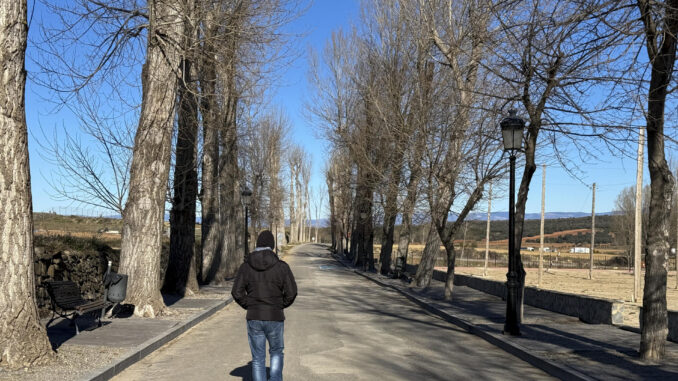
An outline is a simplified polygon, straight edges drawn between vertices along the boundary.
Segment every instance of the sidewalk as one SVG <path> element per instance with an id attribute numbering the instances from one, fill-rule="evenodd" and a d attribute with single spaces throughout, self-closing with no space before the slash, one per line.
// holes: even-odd
<path id="1" fill-rule="evenodd" d="M 169 342 L 223 308 L 232 301 L 230 294 L 232 281 L 222 286 L 203 286 L 197 294 L 181 298 L 169 295 L 163 295 L 166 304 L 169 308 L 166 315 L 153 319 L 139 318 L 128 315 L 102 319 L 103 327 L 97 327 L 94 319 L 85 317 L 78 318 L 78 324 L 81 330 L 80 335 L 75 335 L 75 328 L 64 320 L 55 321 L 46 332 L 57 354 L 55 360 L 46 366 L 38 366 L 15 372 L 4 372 L 0 369 L 0 381 L 11 380 L 38 380 L 53 379 L 84 380 L 108 380 L 123 370 Z"/>
<path id="2" fill-rule="evenodd" d="M 665 361 L 660 365 L 647 365 L 638 358 L 640 335 L 611 325 L 595 325 L 583 323 L 576 318 L 528 306 L 524 310 L 525 319 L 521 327 L 522 337 L 503 336 L 502 331 L 505 319 L 506 303 L 501 299 L 464 286 L 455 286 L 452 302 L 443 301 L 444 283 L 433 280 L 429 290 L 416 289 L 403 281 L 388 278 L 378 274 L 353 270 L 359 274 L 382 286 L 394 289 L 429 311 L 507 351 L 558 378 L 569 380 L 661 380 L 678 379 L 678 344 L 667 341 Z M 341 262 L 348 266 L 348 261 L 335 257 Z"/>

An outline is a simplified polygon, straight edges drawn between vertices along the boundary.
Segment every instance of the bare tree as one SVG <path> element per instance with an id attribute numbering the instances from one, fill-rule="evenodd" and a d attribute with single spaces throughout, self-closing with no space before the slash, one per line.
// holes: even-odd
<path id="1" fill-rule="evenodd" d="M 202 90 L 201 94 L 200 111 L 203 121 L 202 127 L 203 139 L 201 179 L 201 186 L 199 196 L 201 207 L 201 250 L 198 268 L 198 277 L 201 282 L 209 282 L 213 279 L 221 249 L 219 240 L 221 227 L 219 211 L 217 178 L 218 174 L 218 160 L 219 150 L 218 143 L 219 107 L 220 103 L 217 93 L 217 69 L 212 57 L 217 56 L 217 46 L 220 42 L 216 40 L 220 32 L 217 12 L 210 9 L 204 15 L 202 34 L 202 51 L 199 57 L 199 79 Z"/>
<path id="2" fill-rule="evenodd" d="M 383 238 L 380 255 L 381 273 L 386 274 L 390 272 L 396 219 L 400 210 L 399 201 L 403 179 L 407 175 L 405 166 L 409 152 L 422 146 L 416 142 L 421 139 L 421 131 L 429 116 L 431 103 L 429 98 L 433 72 L 433 63 L 428 61 L 432 48 L 431 40 L 418 23 L 411 25 L 407 22 L 411 11 L 406 2 L 386 1 L 377 3 L 368 9 L 377 27 L 369 34 L 376 40 L 367 42 L 374 50 L 375 61 L 381 74 L 375 79 L 380 84 L 373 88 L 380 90 L 373 97 L 375 113 L 375 122 L 380 124 L 382 141 L 381 146 L 389 148 L 380 152 L 379 159 L 382 163 L 378 172 L 381 177 L 378 181 L 384 195 L 382 205 L 384 215 L 382 227 Z M 417 183 L 417 169 L 415 165 L 413 173 L 412 184 Z M 411 214 L 410 210 L 404 211 L 404 215 Z"/>
<path id="3" fill-rule="evenodd" d="M 40 154 L 56 165 L 56 172 L 46 176 L 55 193 L 54 197 L 113 211 L 122 215 L 129 188 L 129 177 L 135 128 L 139 117 L 141 85 L 130 82 L 129 78 L 139 78 L 145 40 L 142 32 L 148 28 L 148 13 L 144 3 L 113 0 L 105 3 L 91 0 L 79 0 L 65 3 L 43 2 L 59 22 L 43 23 L 34 43 L 37 48 L 33 58 L 39 69 L 33 76 L 33 80 L 49 90 L 48 101 L 55 103 L 56 108 L 66 107 L 77 117 L 80 133 L 70 125 L 53 134 L 44 133 L 40 142 L 44 152 Z"/>
<path id="4" fill-rule="evenodd" d="M 198 291 L 195 255 L 195 239 L 196 205 L 198 189 L 197 160 L 197 150 L 199 126 L 198 103 L 198 87 L 195 78 L 193 64 L 196 60 L 196 21 L 197 10 L 194 3 L 188 1 L 184 21 L 184 34 L 182 44 L 183 56 L 181 66 L 182 78 L 179 82 L 178 97 L 178 121 L 176 143 L 176 156 L 173 183 L 172 208 L 170 212 L 170 250 L 168 263 L 164 281 L 163 290 L 181 295 L 190 294 Z"/>
<path id="5" fill-rule="evenodd" d="M 348 53 L 355 49 L 354 34 L 348 36 L 340 32 L 333 32 L 331 39 L 323 50 L 322 63 L 328 67 L 329 75 L 325 75 L 320 63 L 315 55 L 311 55 L 311 68 L 310 79 L 315 90 L 306 105 L 309 115 L 309 119 L 313 120 L 334 147 L 327 163 L 325 171 L 330 211 L 330 227 L 332 238 L 332 247 L 335 252 L 343 255 L 348 248 L 348 242 L 351 230 L 353 190 L 353 173 L 349 150 L 343 143 L 341 132 L 345 131 L 352 122 L 356 106 L 355 89 L 350 73 L 354 64 L 355 55 Z"/>
<path id="6" fill-rule="evenodd" d="M 643 298 L 643 315 L 641 327 L 640 357 L 646 360 L 655 361 L 664 357 L 668 326 L 666 308 L 667 261 L 670 245 L 669 241 L 670 213 L 673 203 L 675 180 L 668 165 L 665 154 L 665 116 L 666 100 L 672 80 L 678 41 L 678 1 L 672 0 L 660 5 L 646 0 L 639 0 L 637 3 L 644 28 L 646 48 L 651 70 L 646 112 L 647 132 L 648 164 L 651 180 L 650 189 L 649 220 L 645 250 L 646 271 Z"/>
<path id="7" fill-rule="evenodd" d="M 226 2 L 207 4 L 204 26 L 204 41 L 201 46 L 205 49 L 200 66 L 203 102 L 202 107 L 204 139 L 201 197 L 203 216 L 203 228 L 202 279 L 207 282 L 221 283 L 225 278 L 233 275 L 242 261 L 244 227 L 242 223 L 244 211 L 240 201 L 241 186 L 249 185 L 240 164 L 245 156 L 242 144 L 250 120 L 255 113 L 250 110 L 261 103 L 258 99 L 264 98 L 266 89 L 271 85 L 270 80 L 278 66 L 290 63 L 286 58 L 291 50 L 283 45 L 287 39 L 280 29 L 297 15 L 298 1 L 283 2 L 279 0 L 251 1 L 234 0 Z"/>
<path id="8" fill-rule="evenodd" d="M 176 93 L 181 59 L 179 43 L 183 37 L 182 3 L 158 0 L 149 2 L 149 22 L 147 59 L 142 72 L 143 98 L 141 114 L 135 140 L 131 169 L 129 197 L 123 213 L 123 238 L 121 247 L 120 272 L 128 274 L 129 278 L 126 301 L 135 306 L 135 315 L 153 317 L 162 312 L 165 307 L 160 291 L 160 261 L 166 193 L 169 174 L 172 132 L 174 123 Z"/>
<path id="9" fill-rule="evenodd" d="M 525 275 L 519 249 L 523 234 L 525 210 L 531 181 L 536 169 L 535 158 L 539 147 L 547 151 L 576 176 L 574 165 L 560 154 L 569 143 L 585 155 L 596 158 L 602 151 L 587 143 L 586 149 L 578 148 L 594 139 L 605 139 L 601 150 L 611 150 L 616 153 L 626 148 L 626 130 L 618 128 L 626 123 L 606 120 L 606 114 L 627 112 L 627 102 L 618 102 L 614 95 L 591 102 L 587 98 L 592 87 L 613 85 L 613 64 L 623 51 L 622 35 L 596 17 L 611 11 L 618 2 L 604 1 L 576 1 L 572 2 L 538 1 L 508 3 L 505 7 L 491 9 L 500 25 L 489 45 L 493 55 L 485 68 L 501 80 L 504 92 L 493 95 L 507 104 L 519 101 L 527 116 L 528 122 L 524 144 L 524 165 L 515 206 L 515 250 L 519 267 L 518 276 L 520 285 L 519 302 L 522 318 L 522 299 Z M 510 14 L 510 18 L 500 16 Z"/>
<path id="10" fill-rule="evenodd" d="M 105 210 L 121 215 L 126 201 L 129 188 L 129 172 L 131 161 L 133 138 L 133 130 L 126 121 L 118 122 L 106 120 L 97 113 L 97 109 L 83 102 L 82 106 L 92 112 L 85 115 L 79 114 L 81 121 L 81 127 L 86 135 L 94 138 L 93 144 L 86 144 L 66 127 L 49 138 L 43 130 L 43 136 L 38 142 L 42 148 L 40 155 L 47 161 L 55 164 L 56 171 L 45 177 L 55 193 L 53 197 L 59 200 L 69 201 Z M 98 149 L 91 149 L 94 145 Z"/>
<path id="11" fill-rule="evenodd" d="M 6 290 L 0 294 L 0 366 L 14 369 L 42 363 L 51 358 L 51 345 L 38 316 L 35 294 L 35 279 L 33 269 L 33 225 L 27 127 L 25 117 L 25 86 L 26 80 L 25 57 L 28 29 L 26 0 L 0 3 L 0 28 L 4 31 L 0 36 L 0 65 L 2 69 L 0 79 L 0 133 L 3 138 L 3 148 L 0 152 L 0 218 L 1 223 L 0 232 L 4 238 L 0 251 L 0 284 Z"/>
<path id="12" fill-rule="evenodd" d="M 303 164 L 301 167 L 301 181 L 299 190 L 301 190 L 300 194 L 299 194 L 302 207 L 299 214 L 299 218 L 302 222 L 301 229 L 300 240 L 304 242 L 310 241 L 310 190 L 309 186 L 311 174 L 311 160 L 310 156 L 307 152 L 304 156 Z"/>
<path id="13" fill-rule="evenodd" d="M 351 229 L 350 224 L 352 217 L 350 213 L 353 209 L 351 205 L 353 198 L 350 183 L 353 176 L 352 175 L 347 155 L 341 153 L 341 151 L 335 151 L 328 162 L 326 170 L 326 180 L 328 188 L 328 192 L 330 213 L 330 227 L 332 238 L 332 247 L 335 252 L 344 255 L 345 251 L 348 247 L 348 240 Z"/>
<path id="14" fill-rule="evenodd" d="M 277 246 L 279 247 L 285 244 L 284 231 L 284 211 L 283 207 L 284 191 L 282 187 L 281 172 L 282 154 L 287 144 L 287 135 L 289 128 L 289 121 L 282 110 L 269 111 L 252 122 L 251 128 L 247 135 L 248 142 L 245 146 L 243 154 L 243 167 L 246 173 L 247 181 L 251 185 L 253 193 L 251 205 L 251 213 L 252 225 L 256 231 L 265 228 L 270 229 L 276 237 Z"/>
<path id="15" fill-rule="evenodd" d="M 273 121 L 271 128 L 271 132 L 266 140 L 269 146 L 268 153 L 268 164 L 270 180 L 269 189 L 269 218 L 272 228 L 272 232 L 275 233 L 277 249 L 281 249 L 286 242 L 285 235 L 285 219 L 283 203 L 284 201 L 284 192 L 282 184 L 282 157 L 287 145 L 286 140 L 287 131 L 289 130 L 289 122 L 281 112 L 277 119 Z"/>
<path id="16" fill-rule="evenodd" d="M 301 229 L 303 223 L 300 219 L 301 201 L 302 188 L 301 190 L 301 173 L 306 154 L 300 146 L 294 146 L 288 151 L 287 158 L 290 191 L 289 196 L 290 240 L 290 242 L 299 242 Z"/>
<path id="17" fill-rule="evenodd" d="M 319 241 L 319 237 L 318 232 L 319 228 L 320 214 L 324 207 L 325 201 L 327 194 L 326 188 L 320 185 L 311 190 L 310 196 L 312 200 L 312 204 L 315 212 L 315 222 L 314 224 L 315 230 L 314 240 L 317 244 Z"/>
<path id="18" fill-rule="evenodd" d="M 635 186 L 630 186 L 622 190 L 618 195 L 615 201 L 615 213 L 612 217 L 612 229 L 614 232 L 614 238 L 616 245 L 627 248 L 627 253 L 628 266 L 633 265 L 633 254 L 634 234 L 636 194 Z M 642 225 L 645 226 L 647 222 L 649 201 L 649 185 L 643 189 L 642 214 Z"/>
<path id="19" fill-rule="evenodd" d="M 490 17 L 493 4 L 489 2 L 462 2 L 458 4 L 461 11 L 454 14 L 436 12 L 443 4 L 433 2 L 421 10 L 425 23 L 440 54 L 444 69 L 440 74 L 454 85 L 437 97 L 451 110 L 433 123 L 439 127 L 428 130 L 426 161 L 427 196 L 432 222 L 446 251 L 447 261 L 447 277 L 445 285 L 445 297 L 448 301 L 452 296 L 456 255 L 454 237 L 468 214 L 482 197 L 485 184 L 502 175 L 505 168 L 500 157 L 496 135 L 495 117 L 489 112 L 480 112 L 480 105 L 490 105 L 494 103 L 492 98 L 479 95 L 478 89 L 493 85 L 488 82 L 477 79 L 487 76 L 482 70 L 482 65 L 488 58 L 487 43 L 491 33 L 488 29 L 492 25 Z M 449 210 L 458 203 L 462 204 L 457 209 L 455 221 L 448 225 Z M 429 278 L 431 269 L 423 268 L 417 273 L 417 278 Z M 431 250 L 430 254 L 437 254 L 437 250 Z"/>

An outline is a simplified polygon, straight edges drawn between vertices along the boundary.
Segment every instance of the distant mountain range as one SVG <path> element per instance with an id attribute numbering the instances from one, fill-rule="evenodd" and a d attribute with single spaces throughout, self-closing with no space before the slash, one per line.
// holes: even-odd
<path id="1" fill-rule="evenodd" d="M 590 217 L 592 213 L 580 212 L 545 212 L 545 219 L 573 218 Z M 493 221 L 498 220 L 508 220 L 508 211 L 504 211 L 502 212 L 492 212 L 489 218 Z M 470 213 L 467 219 L 472 220 L 487 220 L 487 213 L 478 212 L 480 213 Z M 526 213 L 525 218 L 526 220 L 541 219 L 541 213 Z M 596 213 L 596 215 L 614 215 L 616 212 L 602 212 L 600 213 Z M 454 218 L 450 218 L 452 221 Z"/>
<path id="2" fill-rule="evenodd" d="M 554 219 L 590 217 L 591 213 L 581 212 L 545 212 L 545 219 L 549 220 Z M 492 212 L 490 218 L 493 221 L 497 221 L 508 220 L 508 211 L 501 211 L 499 212 Z M 468 215 L 467 220 L 478 221 L 485 221 L 487 218 L 487 213 L 481 212 L 475 212 Z M 538 220 L 542 217 L 540 213 L 526 213 L 525 218 L 527 220 Z M 329 227 L 329 219 L 325 218 L 317 220 L 320 227 Z M 601 212 L 595 214 L 598 216 L 602 216 L 613 215 L 617 212 Z M 424 216 L 416 216 L 415 220 L 420 221 L 425 220 Z M 455 219 L 455 215 L 451 214 L 448 220 L 452 221 Z M 396 221 L 397 225 L 401 223 L 400 215 Z M 312 220 L 311 225 L 315 226 L 316 220 Z M 289 220 L 286 220 L 286 224 L 289 224 Z"/>
<path id="3" fill-rule="evenodd" d="M 592 214 L 585 212 L 545 212 L 545 219 L 575 218 L 588 217 Z M 501 211 L 497 212 L 492 212 L 490 218 L 493 221 L 508 220 L 508 211 Z M 474 212 L 469 214 L 466 220 L 473 220 L 475 221 L 487 219 L 487 213 L 483 212 Z M 329 218 L 316 219 L 311 220 L 311 226 L 315 227 L 317 221 L 319 227 L 329 227 Z M 526 213 L 525 218 L 527 220 L 537 220 L 541 218 L 541 213 Z M 616 214 L 616 212 L 601 212 L 595 214 L 599 216 Z M 121 219 L 119 215 L 104 216 L 110 218 Z M 448 220 L 452 221 L 455 219 L 455 215 L 451 214 Z M 424 219 L 423 216 L 416 216 L 415 219 L 420 221 Z M 197 215 L 196 222 L 201 224 L 201 217 Z M 169 214 L 165 214 L 165 221 L 169 221 Z M 400 224 L 401 220 L 399 215 L 396 223 Z M 284 224 L 289 225 L 289 219 L 286 219 Z"/>

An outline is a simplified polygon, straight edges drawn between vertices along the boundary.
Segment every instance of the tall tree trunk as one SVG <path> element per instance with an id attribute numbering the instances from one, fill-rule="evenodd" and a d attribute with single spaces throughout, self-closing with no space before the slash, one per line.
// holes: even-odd
<path id="1" fill-rule="evenodd" d="M 295 178 L 295 184 L 296 214 L 295 218 L 296 224 L 296 234 L 294 239 L 297 243 L 303 241 L 304 219 L 302 199 L 302 189 L 300 177 L 301 166 L 300 166 Z"/>
<path id="2" fill-rule="evenodd" d="M 362 240 L 362 233 L 364 229 L 362 228 L 362 224 L 359 220 L 360 213 L 353 212 L 353 216 L 352 229 L 351 229 L 349 249 L 349 255 L 352 261 L 353 266 L 363 266 L 364 256 L 359 247 L 358 242 Z"/>
<path id="3" fill-rule="evenodd" d="M 380 253 L 380 261 L 381 265 L 380 271 L 384 276 L 390 272 L 392 252 L 394 240 L 394 233 L 396 220 L 398 212 L 398 206 L 397 208 L 399 186 L 402 173 L 402 165 L 399 163 L 393 170 L 391 178 L 387 187 L 387 192 L 386 203 L 384 209 L 383 240 Z"/>
<path id="4" fill-rule="evenodd" d="M 218 209 L 218 155 L 219 151 L 218 142 L 218 116 L 219 105 L 217 101 L 216 86 L 216 69 L 213 58 L 216 54 L 214 43 L 216 28 L 209 14 L 208 15 L 205 27 L 203 47 L 200 57 L 200 81 L 202 98 L 200 103 L 203 127 L 203 147 L 200 200 L 201 204 L 201 257 L 198 263 L 199 281 L 203 283 L 210 283 L 214 278 L 218 265 L 220 247 L 221 243 L 219 239 L 221 226 Z"/>
<path id="5" fill-rule="evenodd" d="M 331 166 L 326 173 L 326 179 L 328 195 L 328 199 L 330 211 L 330 229 L 331 247 L 333 252 L 343 254 L 338 251 L 338 246 L 336 234 L 337 234 L 337 219 L 335 207 L 335 195 L 334 182 L 333 169 Z"/>
<path id="6" fill-rule="evenodd" d="M 453 240 L 449 245 L 445 245 L 446 254 L 447 260 L 447 266 L 445 286 L 444 293 L 444 300 L 448 301 L 452 300 L 454 284 L 455 269 L 456 253 Z"/>
<path id="7" fill-rule="evenodd" d="M 439 237 L 446 250 L 447 262 L 447 269 L 444 299 L 448 301 L 452 299 L 453 285 L 456 254 L 454 243 L 454 237 L 456 233 L 460 228 L 468 215 L 482 197 L 485 183 L 491 179 L 487 177 L 483 177 L 475 186 L 475 188 L 466 201 L 464 207 L 450 227 L 447 223 L 448 213 L 454 199 L 448 198 L 448 204 L 444 207 L 438 206 L 437 211 L 432 214 L 432 218 L 436 226 Z"/>
<path id="8" fill-rule="evenodd" d="M 198 287 L 195 267 L 195 237 L 196 203 L 198 188 L 196 165 L 196 155 L 198 128 L 198 103 L 196 97 L 197 88 L 191 77 L 191 59 L 185 59 L 182 66 L 183 78 L 179 87 L 179 112 L 173 192 L 172 208 L 170 214 L 170 248 L 169 259 L 164 282 L 164 291 L 181 295 L 197 293 Z M 187 37 L 186 48 L 193 41 L 192 37 Z"/>
<path id="9" fill-rule="evenodd" d="M 149 2 L 149 22 L 147 58 L 142 71 L 143 100 L 138 129 L 135 138 L 131 168 L 129 196 L 123 215 L 123 236 L 121 248 L 120 272 L 129 276 L 126 302 L 135 305 L 134 315 L 153 318 L 165 308 L 160 291 L 161 270 L 160 265 L 165 206 L 169 173 L 172 135 L 179 65 L 181 60 L 178 44 L 183 35 L 183 28 L 181 2 L 154 0 Z"/>
<path id="10" fill-rule="evenodd" d="M 357 255 L 354 260 L 354 264 L 358 266 L 367 267 L 370 271 L 374 271 L 373 238 L 374 238 L 372 218 L 373 190 L 373 182 L 371 177 L 367 170 L 360 168 L 358 170 L 358 180 L 357 185 L 354 217 L 356 221 L 356 229 L 357 234 L 354 234 L 352 238 L 352 250 L 355 245 Z"/>
<path id="11" fill-rule="evenodd" d="M 202 110 L 203 120 L 203 153 L 201 177 L 202 188 L 200 194 L 202 220 L 201 221 L 201 260 L 199 261 L 200 281 L 207 284 L 213 280 L 218 266 L 220 247 L 220 221 L 218 209 L 218 151 L 218 134 L 216 113 L 217 104 L 215 98 L 215 87 L 216 75 L 213 67 L 206 63 L 203 67 L 203 78 L 201 82 L 203 94 Z"/>
<path id="12" fill-rule="evenodd" d="M 638 1 L 642 19 L 645 25 L 649 56 L 651 65 L 651 75 L 646 118 L 647 128 L 648 164 L 651 181 L 651 189 L 645 253 L 646 270 L 643 297 L 643 314 L 641 328 L 640 357 L 653 362 L 664 357 L 667 332 L 668 332 L 666 291 L 667 279 L 667 261 L 670 245 L 669 240 L 670 218 L 675 182 L 665 158 L 664 145 L 664 126 L 666 99 L 675 64 L 678 27 L 678 0 L 666 1 L 664 29 L 660 32 L 654 29 L 656 24 L 649 20 L 652 16 L 648 1 Z M 663 37 L 658 45 L 657 32 Z"/>
<path id="13" fill-rule="evenodd" d="M 412 216 L 416 202 L 421 171 L 412 171 L 410 177 L 407 188 L 407 194 L 402 207 L 402 224 L 398 244 L 398 257 L 404 258 L 403 263 L 403 268 L 406 269 L 409 246 L 413 232 L 412 221 Z"/>
<path id="14" fill-rule="evenodd" d="M 291 166 L 290 188 L 289 201 L 289 209 L 290 227 L 289 242 L 293 243 L 297 242 L 296 236 L 297 236 L 296 210 L 295 205 L 295 185 L 294 187 L 296 173 Z"/>
<path id="15" fill-rule="evenodd" d="M 244 214 L 240 199 L 240 176 L 237 159 L 237 137 L 236 120 L 237 100 L 234 94 L 235 90 L 233 87 L 225 107 L 227 109 L 222 131 L 220 131 L 219 187 L 220 209 L 222 234 L 219 266 L 213 284 L 221 284 L 227 278 L 233 277 L 241 263 L 243 263 L 245 253 L 244 230 Z"/>
<path id="16" fill-rule="evenodd" d="M 414 277 L 415 283 L 417 287 L 423 287 L 428 288 L 431 282 L 435 265 L 440 249 L 441 244 L 439 236 L 436 230 L 435 224 L 431 221 L 426 239 L 426 243 L 423 251 L 421 260 Z"/>
<path id="17" fill-rule="evenodd" d="M 13 369 L 44 363 L 52 356 L 51 346 L 44 328 L 39 320 L 35 297 L 35 280 L 33 264 L 33 221 L 27 129 L 25 117 L 25 55 L 28 29 L 26 0 L 20 1 L 5 1 L 0 4 L 0 76 L 0 134 L 2 141 L 0 152 L 0 232 L 0 280 L 3 290 L 0 294 L 0 366 Z"/>
<path id="18" fill-rule="evenodd" d="M 272 216 L 272 232 L 275 237 L 276 250 L 281 250 L 283 245 L 285 244 L 285 230 L 284 209 L 282 200 L 283 190 L 280 184 L 279 174 L 281 166 L 280 161 L 281 163 L 279 148 L 273 154 L 271 166 L 270 199 L 270 205 Z"/>

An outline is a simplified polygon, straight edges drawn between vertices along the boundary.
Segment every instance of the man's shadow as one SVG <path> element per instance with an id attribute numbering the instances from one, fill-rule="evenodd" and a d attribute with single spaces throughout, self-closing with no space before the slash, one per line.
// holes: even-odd
<path id="1" fill-rule="evenodd" d="M 238 377 L 242 377 L 242 381 L 252 381 L 252 362 L 250 361 L 247 365 L 239 367 L 231 371 L 230 375 L 233 376 Z M 270 368 L 268 367 L 266 368 L 267 378 L 270 376 Z"/>

